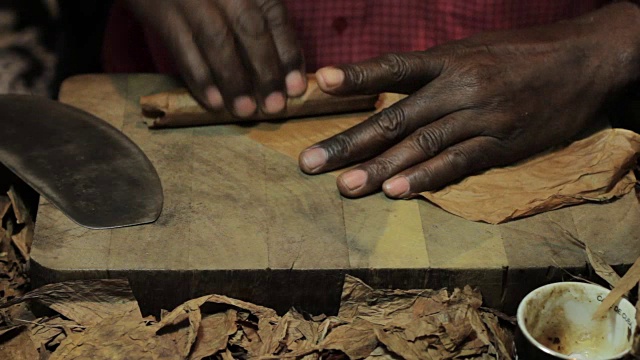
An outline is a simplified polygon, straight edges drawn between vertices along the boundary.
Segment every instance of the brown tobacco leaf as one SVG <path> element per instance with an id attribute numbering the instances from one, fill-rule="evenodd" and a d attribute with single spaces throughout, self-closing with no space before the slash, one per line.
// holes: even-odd
<path id="1" fill-rule="evenodd" d="M 34 344 L 26 327 L 20 327 L 12 331 L 5 333 L 0 337 L 0 359 L 23 360 L 32 360 L 40 358 L 37 349 L 37 348 Z M 6 337 L 11 337 L 7 340 L 5 340 Z"/>
<path id="2" fill-rule="evenodd" d="M 383 346 L 380 346 L 375 349 L 374 350 L 365 360 L 403 360 L 401 357 L 389 351 Z"/>
<path id="3" fill-rule="evenodd" d="M 26 223 L 26 222 L 31 220 L 29 213 L 22 199 L 18 193 L 13 186 L 9 189 L 8 193 L 16 219 L 17 223 L 20 224 Z"/>
<path id="4" fill-rule="evenodd" d="M 620 277 L 615 271 L 601 256 L 594 252 L 589 247 L 585 245 L 585 249 L 589 262 L 593 268 L 596 273 L 603 279 L 613 287 L 620 281 Z"/>
<path id="5" fill-rule="evenodd" d="M 0 195 L 0 219 L 4 218 L 11 206 L 11 201 L 9 197 L 4 195 Z"/>
<path id="6" fill-rule="evenodd" d="M 59 347 L 51 356 L 50 360 L 77 359 L 112 360 L 145 359 L 151 360 L 162 359 L 182 359 L 181 350 L 172 338 L 179 330 L 158 336 L 156 334 L 157 326 L 149 326 L 146 321 L 138 317 L 137 309 L 129 312 L 110 316 L 94 326 L 90 327 L 84 332 L 71 334 L 61 343 Z"/>
<path id="7" fill-rule="evenodd" d="M 58 316 L 48 318 L 43 318 L 32 323 L 31 327 L 31 336 L 35 344 L 39 346 L 51 347 L 59 345 L 67 336 L 67 334 L 83 331 L 84 327 L 80 326 L 73 321 L 64 319 Z"/>
<path id="8" fill-rule="evenodd" d="M 335 327 L 320 344 L 320 348 L 324 350 L 338 350 L 343 352 L 351 359 L 362 359 L 367 357 L 378 347 L 378 340 L 374 331 L 376 326 L 370 322 L 362 319 L 356 318 L 352 323 L 348 323 Z"/>
<path id="9" fill-rule="evenodd" d="M 34 232 L 35 224 L 29 219 L 25 220 L 25 225 L 19 233 L 11 236 L 12 243 L 14 244 L 25 261 L 28 261 L 30 258 L 30 252 L 32 244 Z"/>
<path id="10" fill-rule="evenodd" d="M 491 352 L 500 358 L 510 359 L 513 353 L 503 344 L 509 341 L 507 334 L 488 327 L 485 323 L 480 308 L 482 301 L 480 293 L 467 286 L 462 290 L 456 289 L 451 293 L 445 290 L 375 290 L 357 279 L 347 275 L 344 286 L 341 306 L 338 317 L 343 321 L 354 322 L 358 319 L 369 321 L 378 340 L 386 349 L 404 358 L 410 359 L 451 358 L 458 356 L 470 357 Z M 488 315 L 487 320 L 491 326 L 499 326 L 492 322 L 493 315 Z M 375 342 L 371 350 L 376 348 Z"/>
<path id="11" fill-rule="evenodd" d="M 558 149 L 532 157 L 512 166 L 491 169 L 434 192 L 425 192 L 420 194 L 447 211 L 469 220 L 486 222 L 494 224 L 567 206 L 591 201 L 600 202 L 625 195 L 633 189 L 636 182 L 632 169 L 635 165 L 637 155 L 640 150 L 640 135 L 628 130 L 618 129 L 607 129 Z"/>
<path id="12" fill-rule="evenodd" d="M 231 308 L 244 310 L 250 313 L 258 319 L 257 329 L 254 334 L 248 336 L 254 336 L 252 347 L 254 351 L 265 345 L 261 340 L 271 338 L 274 325 L 279 318 L 274 310 L 224 296 L 218 295 L 210 295 L 191 300 L 178 307 L 168 314 L 166 314 L 158 325 L 158 331 L 168 326 L 177 325 L 188 319 L 190 324 L 188 328 L 188 338 L 182 349 L 182 355 L 188 356 L 196 339 L 200 325 L 201 319 L 201 314 L 200 307 L 207 303 L 214 304 L 225 305 Z M 245 331 L 251 332 L 248 325 Z M 227 342 L 230 334 L 226 335 Z"/>
<path id="13" fill-rule="evenodd" d="M 195 342 L 189 359 L 198 360 L 215 354 L 226 349 L 229 341 L 229 337 L 237 332 L 237 313 L 235 309 L 230 309 L 225 312 L 206 316 L 201 320 L 199 328 L 197 332 L 197 338 Z"/>
<path id="14" fill-rule="evenodd" d="M 81 280 L 45 285 L 3 305 L 0 308 L 31 300 L 35 300 L 49 307 L 64 316 L 84 326 L 94 325 L 114 315 L 128 313 L 136 320 L 142 319 L 139 308 L 126 279 L 106 279 L 104 280 Z"/>
<path id="15" fill-rule="evenodd" d="M 491 339 L 493 350 L 498 357 L 499 358 L 508 358 L 515 353 L 515 346 L 513 338 L 505 329 L 500 326 L 497 316 L 486 312 L 481 313 L 483 322 L 488 328 Z"/>

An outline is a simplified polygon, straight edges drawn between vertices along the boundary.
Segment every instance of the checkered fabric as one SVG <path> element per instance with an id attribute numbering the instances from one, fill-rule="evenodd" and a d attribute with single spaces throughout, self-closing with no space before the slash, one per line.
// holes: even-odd
<path id="1" fill-rule="evenodd" d="M 463 38 L 485 30 L 517 28 L 553 22 L 574 17 L 595 9 L 609 1 L 603 0 L 283 0 L 289 11 L 289 16 L 297 32 L 304 52 L 308 70 L 313 71 L 322 66 L 358 61 L 389 52 L 423 50 L 446 41 Z M 105 58 L 105 69 L 112 72 L 153 71 L 174 73 L 172 64 L 165 51 L 152 34 L 147 31 L 145 38 L 136 39 L 135 35 L 144 33 L 134 21 L 126 18 L 131 16 L 120 5 L 116 5 L 107 32 Z M 153 69 L 147 68 L 152 63 Z"/>

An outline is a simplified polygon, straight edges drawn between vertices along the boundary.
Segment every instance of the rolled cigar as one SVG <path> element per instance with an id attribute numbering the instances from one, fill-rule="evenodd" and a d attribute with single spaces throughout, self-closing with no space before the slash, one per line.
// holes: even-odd
<path id="1" fill-rule="evenodd" d="M 332 114 L 374 110 L 379 95 L 333 96 L 322 92 L 314 78 L 311 74 L 308 78 L 308 87 L 306 92 L 300 97 L 288 99 L 286 109 L 278 114 L 268 115 L 259 112 L 251 118 L 238 118 L 225 109 L 213 112 L 208 111 L 199 105 L 186 89 L 178 89 L 146 96 L 140 98 L 140 103 L 143 115 L 149 119 L 146 123 L 148 127 L 152 129 L 194 126 L 234 123 L 252 121 L 265 121 L 316 116 Z"/>

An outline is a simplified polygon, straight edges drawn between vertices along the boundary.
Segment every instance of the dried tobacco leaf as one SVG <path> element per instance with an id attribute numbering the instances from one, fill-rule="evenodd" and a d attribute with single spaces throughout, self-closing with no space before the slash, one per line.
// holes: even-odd
<path id="1" fill-rule="evenodd" d="M 201 321 L 197 334 L 197 338 L 195 342 L 189 359 L 198 360 L 215 354 L 226 349 L 229 342 L 229 337 L 238 331 L 238 327 L 236 323 L 237 319 L 237 313 L 234 309 L 230 309 L 225 312 L 205 316 Z"/>
<path id="2" fill-rule="evenodd" d="M 58 316 L 53 317 L 37 319 L 39 320 L 32 322 L 30 328 L 31 332 L 31 336 L 35 344 L 39 346 L 54 347 L 58 345 L 66 338 L 68 334 L 75 332 L 83 331 L 84 328 L 73 321 L 64 319 Z"/>
<path id="3" fill-rule="evenodd" d="M 640 135 L 628 130 L 620 129 L 605 129 L 586 138 L 574 142 L 562 148 L 553 149 L 510 166 L 491 169 L 480 174 L 468 177 L 457 183 L 434 192 L 422 192 L 422 196 L 449 212 L 469 220 L 485 222 L 495 224 L 518 218 L 589 201 L 600 202 L 625 195 L 633 189 L 636 182 L 632 169 L 636 162 L 636 157 L 640 150 Z"/>
<path id="4" fill-rule="evenodd" d="M 403 360 L 401 357 L 389 351 L 383 346 L 380 346 L 375 349 L 374 350 L 365 360 Z"/>
<path id="5" fill-rule="evenodd" d="M 0 195 L 0 219 L 4 218 L 11 206 L 11 201 L 9 197 L 4 195 Z"/>
<path id="6" fill-rule="evenodd" d="M 24 301 L 35 300 L 49 307 L 67 318 L 75 321 L 79 324 L 85 326 L 94 325 L 114 315 L 128 313 L 136 320 L 142 319 L 139 308 L 126 279 L 106 279 L 102 280 L 81 280 L 45 285 L 5 304 L 0 305 L 1 309 Z"/>
<path id="7" fill-rule="evenodd" d="M 286 313 L 280 321 L 289 323 L 286 336 L 284 340 L 287 349 L 292 351 L 295 353 L 304 353 L 312 351 L 317 348 L 316 344 L 320 341 L 321 333 L 320 329 L 321 323 L 326 317 L 317 317 L 310 320 L 305 319 L 304 316 L 294 309 L 292 309 Z"/>
<path id="8" fill-rule="evenodd" d="M 7 340 L 0 339 L 0 359 L 23 360 L 29 360 L 38 359 L 39 357 L 38 351 L 30 336 L 29 331 L 26 327 L 20 327 L 13 331 L 4 333 L 2 338 L 11 337 Z"/>
<path id="9" fill-rule="evenodd" d="M 351 359 L 362 359 L 368 357 L 378 346 L 378 340 L 374 331 L 375 325 L 368 321 L 358 318 L 352 322 L 343 324 L 332 329 L 326 337 L 319 345 L 320 349 L 325 350 L 338 350 L 343 352 Z"/>
<path id="10" fill-rule="evenodd" d="M 260 350 L 264 344 L 262 340 L 270 338 L 279 318 L 274 310 L 239 300 L 234 299 L 219 295 L 210 295 L 191 300 L 178 307 L 164 317 L 160 322 L 158 327 L 158 331 L 170 325 L 176 325 L 188 319 L 192 325 L 189 328 L 189 334 L 197 334 L 198 328 L 194 319 L 200 316 L 200 307 L 206 303 L 224 305 L 237 310 L 244 310 L 244 314 L 249 313 L 258 319 L 257 329 L 254 333 L 246 320 L 244 321 L 245 326 L 241 325 L 245 334 L 251 334 L 247 336 L 255 336 L 254 341 L 251 342 L 249 354 L 260 354 Z M 190 336 L 183 352 L 188 348 L 190 350 L 196 340 Z"/>
<path id="11" fill-rule="evenodd" d="M 32 244 L 35 226 L 33 222 L 30 219 L 26 220 L 25 225 L 19 233 L 11 236 L 12 243 L 14 244 L 19 251 L 25 261 L 29 261 L 30 257 L 30 252 Z"/>
<path id="12" fill-rule="evenodd" d="M 23 224 L 31 220 L 29 213 L 21 197 L 12 185 L 8 192 L 8 196 L 10 199 L 15 217 L 18 224 Z"/>
<path id="13" fill-rule="evenodd" d="M 485 312 L 481 312 L 482 321 L 483 321 L 489 331 L 491 339 L 492 346 L 495 347 L 494 351 L 498 358 L 510 358 L 515 352 L 515 345 L 513 336 L 500 326 L 497 315 Z"/>
<path id="14" fill-rule="evenodd" d="M 408 360 L 418 360 L 431 359 L 433 358 L 428 351 L 430 344 L 428 338 L 422 338 L 412 342 L 407 339 L 403 331 L 397 331 L 392 329 L 388 330 L 384 330 L 377 328 L 374 329 L 376 337 L 385 347 L 402 358 Z"/>
<path id="15" fill-rule="evenodd" d="M 589 261 L 595 272 L 603 279 L 613 287 L 620 281 L 620 277 L 610 265 L 599 255 L 591 250 L 590 247 L 585 245 L 584 247 Z"/>
<path id="16" fill-rule="evenodd" d="M 181 350 L 170 337 L 176 332 L 169 333 L 161 336 L 156 335 L 157 326 L 149 326 L 146 321 L 138 317 L 138 309 L 133 309 L 128 312 L 110 315 L 102 321 L 88 328 L 83 332 L 70 334 L 60 345 L 52 355 L 50 360 L 79 359 L 111 360 L 146 359 L 152 360 L 161 359 L 182 359 Z"/>

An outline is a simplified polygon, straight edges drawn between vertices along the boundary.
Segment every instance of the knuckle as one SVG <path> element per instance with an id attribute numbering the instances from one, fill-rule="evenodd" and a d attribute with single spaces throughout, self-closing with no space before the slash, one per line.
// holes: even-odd
<path id="1" fill-rule="evenodd" d="M 383 55 L 380 59 L 380 65 L 385 71 L 394 81 L 398 82 L 402 81 L 406 79 L 409 71 L 409 64 L 406 59 L 402 56 L 394 53 Z"/>
<path id="2" fill-rule="evenodd" d="M 222 26 L 213 28 L 211 26 L 201 22 L 195 30 L 194 28 L 193 37 L 195 42 L 210 48 L 217 50 L 227 47 L 234 46 L 234 39 L 230 29 L 226 26 Z"/>
<path id="3" fill-rule="evenodd" d="M 422 152 L 427 158 L 431 158 L 437 155 L 442 149 L 444 135 L 442 131 L 438 129 L 434 128 L 422 128 L 417 131 L 413 140 L 410 144 L 412 144 L 415 148 L 415 150 Z"/>
<path id="4" fill-rule="evenodd" d="M 382 157 L 378 157 L 370 162 L 367 166 L 367 172 L 375 177 L 380 176 L 388 176 L 396 172 L 397 165 L 393 158 Z"/>
<path id="5" fill-rule="evenodd" d="M 238 12 L 233 21 L 235 27 L 240 34 L 245 35 L 251 37 L 259 37 L 264 35 L 268 32 L 268 27 L 267 22 L 258 9 L 249 8 Z"/>
<path id="6" fill-rule="evenodd" d="M 367 71 L 361 67 L 351 65 L 353 66 L 346 66 L 342 68 L 345 75 L 346 83 L 357 88 L 364 87 L 368 82 L 369 77 Z"/>
<path id="7" fill-rule="evenodd" d="M 346 134 L 342 133 L 335 136 L 331 139 L 329 143 L 325 146 L 325 150 L 327 151 L 329 159 L 341 159 L 349 156 L 353 147 L 353 142 L 350 137 Z"/>
<path id="8" fill-rule="evenodd" d="M 373 122 L 375 131 L 384 138 L 388 140 L 394 140 L 401 136 L 405 130 L 406 112 L 400 107 L 394 106 L 387 108 L 380 112 Z"/>
<path id="9" fill-rule="evenodd" d="M 458 170 L 466 169 L 471 167 L 475 167 L 475 165 L 480 165 L 476 162 L 472 163 L 469 161 L 470 159 L 468 152 L 463 149 L 465 148 L 459 147 L 452 147 L 447 153 L 444 159 L 451 168 Z"/>
<path id="10" fill-rule="evenodd" d="M 279 27 L 284 26 L 288 24 L 288 18 L 287 14 L 286 9 L 283 5 L 280 0 L 263 0 L 260 4 L 261 10 L 268 20 L 271 27 Z"/>

